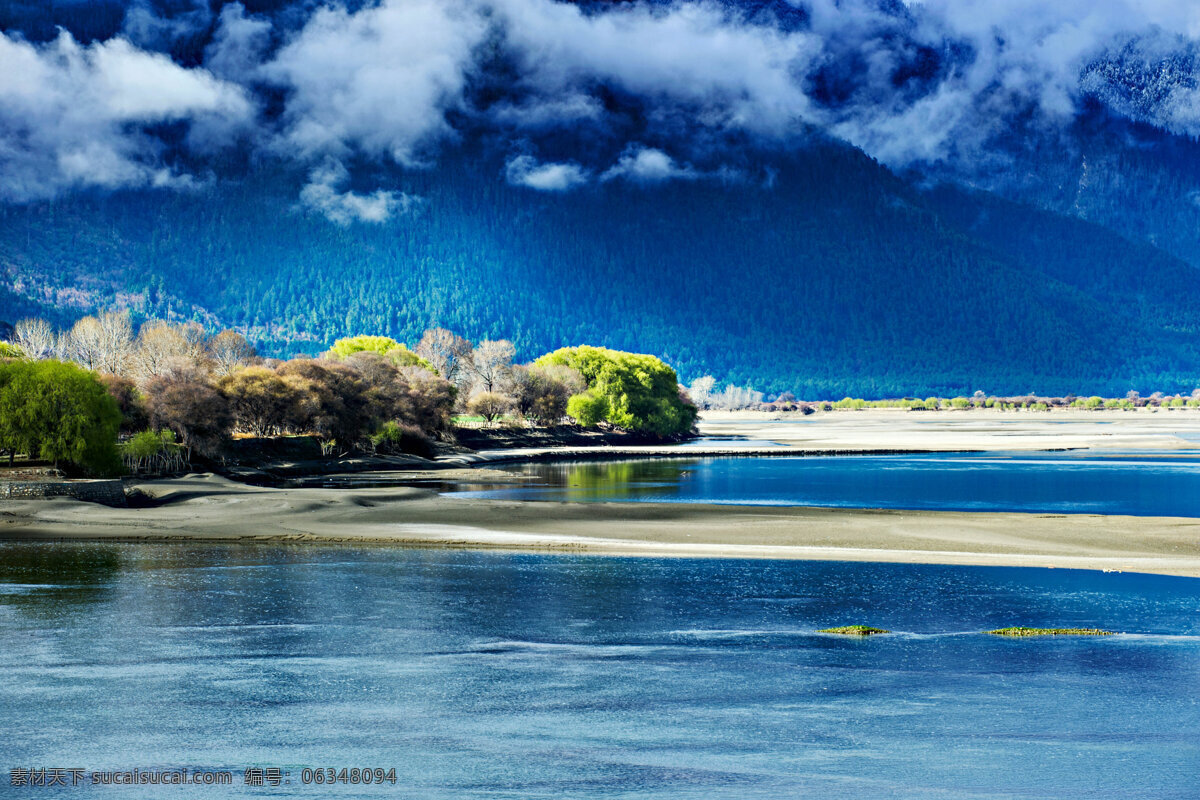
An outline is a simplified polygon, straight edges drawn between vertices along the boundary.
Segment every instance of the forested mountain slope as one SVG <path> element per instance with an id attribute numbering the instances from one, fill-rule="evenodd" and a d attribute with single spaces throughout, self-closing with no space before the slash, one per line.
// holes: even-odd
<path id="1" fill-rule="evenodd" d="M 117 302 L 145 315 L 192 317 L 245 331 L 268 353 L 317 352 L 338 336 L 369 331 L 412 342 L 430 325 L 445 325 L 471 338 L 512 338 L 526 359 L 563 345 L 585 343 L 656 353 L 675 365 L 685 381 L 705 373 L 772 392 L 788 390 L 810 397 L 964 393 L 1190 391 L 1200 380 L 1200 272 L 1165 253 L 1093 225 L 957 189 L 918 191 L 852 147 L 829 142 L 758 162 L 734 181 L 707 177 L 648 185 L 609 180 L 564 193 L 540 193 L 505 183 L 503 161 L 475 152 L 447 155 L 436 169 L 399 175 L 410 209 L 385 223 L 339 226 L 295 208 L 303 175 L 273 173 L 186 193 L 136 192 L 74 197 L 56 202 L 0 208 L 0 319 L 12 320 L 35 309 L 61 320 Z"/>

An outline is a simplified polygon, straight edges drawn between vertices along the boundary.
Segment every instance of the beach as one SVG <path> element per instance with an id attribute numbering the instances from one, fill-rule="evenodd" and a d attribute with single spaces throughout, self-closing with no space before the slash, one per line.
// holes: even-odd
<path id="1" fill-rule="evenodd" d="M 0 537 L 8 539 L 144 541 L 189 539 L 240 542 L 342 543 L 547 551 L 613 555 L 833 560 L 1090 569 L 1200 577 L 1200 519 L 1161 517 L 713 505 L 670 503 L 572 503 L 508 501 L 458 497 L 419 487 L 268 488 L 244 485 L 209 473 L 134 484 L 150 499 L 146 508 L 112 508 L 65 498 L 13 500 L 0 505 Z M 773 452 L 779 444 L 791 451 L 1045 449 L 1064 447 L 1163 450 L 1193 448 L 1188 431 L 1200 431 L 1200 414 L 1189 412 L 995 415 L 854 412 L 825 415 L 825 422 L 786 425 L 748 415 L 706 417 L 701 430 L 711 437 L 744 437 L 749 447 L 770 432 Z M 503 462 L 535 457 L 528 452 L 493 452 L 466 463 L 497 462 L 489 471 L 489 481 L 504 481 Z M 439 482 L 478 479 L 479 472 L 451 465 L 435 473 Z M 415 471 L 391 477 L 418 479 L 432 474 Z"/>

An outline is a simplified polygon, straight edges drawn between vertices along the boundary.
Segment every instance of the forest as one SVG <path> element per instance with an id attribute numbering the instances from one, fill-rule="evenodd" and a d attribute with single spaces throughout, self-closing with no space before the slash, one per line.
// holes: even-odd
<path id="1" fill-rule="evenodd" d="M 725 383 L 805 397 L 1024 394 L 1191 392 L 1200 366 L 1200 288 L 1193 265 L 1093 224 L 957 188 L 915 188 L 852 147 L 829 142 L 771 159 L 748 150 L 736 179 L 703 178 L 652 185 L 604 183 L 567 193 L 539 193 L 503 182 L 503 163 L 466 145 L 436 170 L 396 175 L 412 205 L 391 221 L 343 226 L 294 205 L 302 175 L 260 172 L 244 183 L 214 185 L 196 193 L 132 192 L 87 195 L 0 210 L 0 321 L 38 314 L 66 326 L 85 313 L 122 305 L 138 320 L 154 318 L 237 330 L 265 356 L 323 353 L 336 339 L 366 331 L 415 342 L 428 327 L 451 328 L 475 340 L 509 338 L 520 361 L 574 343 L 649 352 L 674 366 L 686 383 L 709 373 Z"/>

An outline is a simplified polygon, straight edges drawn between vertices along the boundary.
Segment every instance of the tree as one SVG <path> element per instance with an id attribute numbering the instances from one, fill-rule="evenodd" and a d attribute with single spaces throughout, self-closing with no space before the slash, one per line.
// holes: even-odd
<path id="1" fill-rule="evenodd" d="M 221 379 L 216 387 L 227 397 L 236 428 L 260 436 L 278 435 L 284 431 L 289 421 L 298 417 L 297 404 L 304 400 L 303 393 L 305 388 L 298 379 L 286 380 L 267 367 L 248 367 Z"/>
<path id="2" fill-rule="evenodd" d="M 716 384 L 715 378 L 711 375 L 706 375 L 694 380 L 688 388 L 688 392 L 694 403 L 700 408 L 709 408 L 710 397 Z"/>
<path id="3" fill-rule="evenodd" d="M 405 396 L 407 403 L 407 420 L 429 434 L 436 435 L 444 434 L 449 428 L 451 416 L 457 395 L 457 388 L 449 381 L 422 369 L 410 367 L 401 370 L 405 385 Z"/>
<path id="4" fill-rule="evenodd" d="M 109 374 L 121 374 L 124 370 L 132 349 L 133 341 L 132 322 L 127 311 L 108 311 L 99 315 L 81 318 L 63 338 L 61 346 L 65 355 L 85 368 Z"/>
<path id="5" fill-rule="evenodd" d="M 223 330 L 211 339 L 207 344 L 208 355 L 213 364 L 214 373 L 219 377 L 224 377 L 249 364 L 256 355 L 254 347 L 238 332 L 231 330 Z"/>
<path id="6" fill-rule="evenodd" d="M 514 345 L 509 340 L 483 340 L 472 351 L 470 361 L 465 363 L 470 374 L 474 376 L 477 390 L 488 393 L 493 393 L 505 388 L 504 385 L 511 370 L 515 349 Z"/>
<path id="7" fill-rule="evenodd" d="M 151 379 L 146 388 L 149 425 L 157 429 L 164 428 L 176 432 L 183 447 L 211 458 L 219 453 L 231 435 L 233 423 L 229 400 L 215 387 L 195 373 L 180 372 L 161 375 Z"/>
<path id="8" fill-rule="evenodd" d="M 541 357 L 535 363 L 536 367 L 559 364 L 571 367 L 579 372 L 587 383 L 589 399 L 574 402 L 575 411 L 594 413 L 599 407 L 599 400 L 604 399 L 604 419 L 617 427 L 664 436 L 690 431 L 698 414 L 696 407 L 680 398 L 676 372 L 656 357 L 587 346 L 560 349 Z M 579 418 L 568 403 L 568 414 Z"/>
<path id="9" fill-rule="evenodd" d="M 763 402 L 763 393 L 747 387 L 739 387 L 731 384 L 719 393 L 709 393 L 706 404 L 708 408 L 731 410 L 737 410 L 756 407 Z M 865 407 L 865 401 L 846 398 L 834 405 L 838 407 L 848 407 L 861 408 Z"/>
<path id="10" fill-rule="evenodd" d="M 458 386 L 464 377 L 465 367 L 471 360 L 471 343 L 466 339 L 455 334 L 443 327 L 426 330 L 416 348 L 416 353 L 429 363 L 438 374 Z"/>
<path id="11" fill-rule="evenodd" d="M 437 435 L 447 431 L 456 395 L 456 389 L 451 383 L 427 369 L 415 366 L 399 367 L 386 357 L 374 352 L 361 352 L 348 357 L 345 363 L 360 374 L 367 387 L 366 394 L 370 416 L 378 423 L 393 421 L 415 426 L 430 435 Z"/>
<path id="12" fill-rule="evenodd" d="M 297 390 L 300 400 L 294 404 L 289 426 L 297 432 L 305 431 L 313 433 L 327 442 L 334 441 L 345 447 L 351 447 L 370 432 L 372 419 L 367 395 L 369 387 L 357 371 L 349 366 L 337 362 L 297 359 L 282 364 L 275 372 L 285 380 L 300 379 L 292 384 Z"/>
<path id="13" fill-rule="evenodd" d="M 116 447 L 116 438 L 121 419 L 117 404 L 93 374 L 72 364 L 47 360 L 38 362 L 0 362 L 0 446 L 12 455 L 19 451 L 56 463 L 64 461 L 73 463 L 94 474 L 115 474 L 121 469 Z"/>
<path id="14" fill-rule="evenodd" d="M 470 414 L 482 416 L 489 424 L 513 408 L 513 398 L 498 393 L 485 391 L 477 394 L 468 401 L 467 409 Z"/>
<path id="15" fill-rule="evenodd" d="M 593 427 L 607 418 L 609 411 L 607 398 L 593 391 L 589 390 L 571 397 L 567 402 L 566 413 L 584 427 Z"/>
<path id="16" fill-rule="evenodd" d="M 574 369 L 561 365 L 538 366 L 517 365 L 511 370 L 510 381 L 516 409 L 521 415 L 537 424 L 551 424 L 560 420 L 567 412 L 567 405 L 570 397 L 583 391 L 587 387 L 581 375 Z"/>
<path id="17" fill-rule="evenodd" d="M 50 357 L 55 353 L 57 346 L 57 336 L 52 326 L 46 320 L 31 318 L 19 320 L 14 327 L 14 340 L 29 358 L 35 360 L 42 360 Z"/>
<path id="18" fill-rule="evenodd" d="M 186 463 L 182 452 L 183 448 L 177 443 L 175 431 L 163 429 L 158 431 L 144 430 L 134 434 L 120 447 L 121 455 L 127 469 L 134 474 L 165 474 L 182 471 Z"/>
<path id="19" fill-rule="evenodd" d="M 144 430 L 149 425 L 149 413 L 146 406 L 145 398 L 131 379 L 113 374 L 102 374 L 97 377 L 105 387 L 110 396 L 116 401 L 122 417 L 122 421 L 120 429 L 122 433 L 132 433 Z"/>
<path id="20" fill-rule="evenodd" d="M 372 352 L 386 357 L 398 366 L 418 366 L 432 371 L 436 370 L 431 364 L 409 349 L 403 344 L 389 337 L 362 335 L 337 340 L 332 347 L 325 355 L 329 360 L 342 360 L 357 353 Z"/>
<path id="21" fill-rule="evenodd" d="M 131 358 L 132 372 L 142 382 L 184 367 L 194 367 L 204 364 L 205 358 L 203 343 L 203 329 L 194 323 L 176 326 L 158 319 L 144 323 L 139 332 Z"/>
<path id="22" fill-rule="evenodd" d="M 123 374 L 133 346 L 133 331 L 131 318 L 127 311 L 106 311 L 97 317 L 99 332 L 99 341 L 97 371 L 110 374 Z"/>
<path id="23" fill-rule="evenodd" d="M 101 349 L 102 332 L 98 318 L 88 316 L 78 320 L 64 336 L 61 345 L 65 357 L 88 370 L 96 370 L 101 357 L 100 353 Z"/>

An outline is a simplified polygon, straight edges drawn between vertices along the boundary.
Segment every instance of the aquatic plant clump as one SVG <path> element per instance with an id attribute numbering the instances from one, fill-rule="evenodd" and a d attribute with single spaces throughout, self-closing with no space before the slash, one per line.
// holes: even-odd
<path id="1" fill-rule="evenodd" d="M 984 632 L 991 635 L 1014 637 L 1061 636 L 1106 636 L 1113 635 L 1113 631 L 1091 628 L 1041 628 L 1019 627 L 1003 628 Z"/>
<path id="2" fill-rule="evenodd" d="M 867 636 L 890 633 L 892 631 L 863 625 L 850 625 L 819 630 L 818 633 L 822 633 L 855 636 Z"/>

